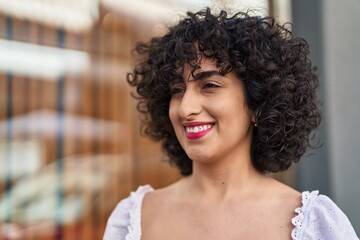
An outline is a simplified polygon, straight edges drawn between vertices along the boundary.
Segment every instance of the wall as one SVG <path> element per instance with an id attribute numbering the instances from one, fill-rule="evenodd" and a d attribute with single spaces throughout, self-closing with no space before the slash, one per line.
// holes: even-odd
<path id="1" fill-rule="evenodd" d="M 293 7 L 294 29 L 297 34 L 303 36 L 308 40 L 312 50 L 311 58 L 314 63 L 319 66 L 321 85 L 319 91 L 323 104 L 323 124 L 320 133 L 322 147 L 302 161 L 297 168 L 297 186 L 299 190 L 309 190 L 318 189 L 323 193 L 329 195 L 347 215 L 358 234 L 360 230 L 360 187 L 358 183 L 360 179 L 358 172 L 360 168 L 360 129 L 359 125 L 360 117 L 360 83 L 359 79 L 360 73 L 360 49 L 358 44 L 360 37 L 360 1 L 353 0 L 338 1 L 334 0 L 318 1 L 305 0 L 303 1 L 293 1 Z"/>
<path id="2" fill-rule="evenodd" d="M 360 1 L 356 0 L 347 0 L 341 1 L 331 0 L 323 1 L 324 55 L 326 86 L 326 92 L 328 99 L 328 103 L 327 108 L 328 112 L 329 152 L 331 168 L 330 172 L 332 177 L 332 185 L 334 197 L 338 203 L 350 218 L 358 233 L 360 232 L 360 177 L 359 173 L 360 167 L 360 109 L 359 105 L 360 101 L 360 50 L 359 46 L 360 32 Z"/>

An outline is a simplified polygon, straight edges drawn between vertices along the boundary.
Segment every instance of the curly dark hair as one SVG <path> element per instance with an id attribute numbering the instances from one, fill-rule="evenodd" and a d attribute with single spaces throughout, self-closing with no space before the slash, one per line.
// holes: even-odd
<path id="1" fill-rule="evenodd" d="M 208 8 L 196 13 L 188 12 L 186 17 L 177 24 L 169 28 L 167 33 L 161 37 L 154 37 L 147 43 L 139 42 L 134 50 L 140 57 L 140 61 L 136 65 L 132 73 L 127 74 L 127 80 L 131 86 L 136 87 L 139 100 L 137 109 L 143 114 L 143 132 L 153 139 L 162 141 L 162 146 L 170 159 L 180 170 L 182 175 L 190 175 L 192 171 L 192 162 L 180 145 L 174 131 L 168 114 L 171 95 L 169 84 L 182 78 L 183 65 L 187 63 L 195 69 L 199 68 L 199 53 L 207 58 L 214 59 L 221 75 L 225 75 L 232 71 L 244 82 L 247 105 L 254 112 L 257 126 L 253 131 L 251 151 L 252 163 L 259 172 L 274 172 L 283 171 L 289 168 L 293 162 L 298 162 L 310 144 L 311 134 L 320 123 L 320 114 L 317 107 L 316 92 L 318 81 L 315 68 L 308 57 L 309 47 L 304 39 L 294 37 L 292 33 L 286 26 L 277 24 L 272 17 L 254 17 L 246 13 L 238 13 L 228 18 L 225 10 L 216 15 Z"/>

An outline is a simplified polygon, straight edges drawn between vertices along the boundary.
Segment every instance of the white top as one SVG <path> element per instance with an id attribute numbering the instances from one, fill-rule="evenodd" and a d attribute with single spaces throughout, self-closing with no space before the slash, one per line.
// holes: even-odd
<path id="1" fill-rule="evenodd" d="M 359 240 L 350 222 L 346 216 L 331 199 L 324 195 L 319 195 L 318 191 L 307 192 L 307 191 L 302 193 L 302 206 L 294 210 L 298 214 L 291 220 L 294 227 L 291 233 L 292 240 L 309 240 L 313 239 L 320 240 L 338 240 L 342 239 L 351 240 Z M 154 190 L 150 185 L 141 186 L 127 198 L 119 202 L 109 218 L 103 240 L 141 240 L 141 208 L 143 199 L 145 194 Z"/>

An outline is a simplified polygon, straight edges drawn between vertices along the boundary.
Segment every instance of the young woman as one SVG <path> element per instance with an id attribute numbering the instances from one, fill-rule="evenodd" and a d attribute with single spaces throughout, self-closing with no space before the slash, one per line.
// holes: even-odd
<path id="1" fill-rule="evenodd" d="M 139 110 L 146 115 L 145 133 L 156 140 L 161 140 L 164 151 L 168 154 L 170 161 L 178 167 L 184 177 L 176 183 L 162 189 L 155 190 L 150 186 L 143 186 L 120 202 L 109 219 L 104 239 L 148 240 L 271 239 L 358 239 L 348 219 L 332 200 L 316 191 L 301 193 L 269 177 L 267 173 L 286 170 L 303 155 L 309 143 L 309 136 L 320 123 L 320 116 L 317 108 L 315 91 L 319 81 L 308 57 L 309 49 L 305 40 L 293 37 L 289 30 L 275 23 L 272 18 L 251 17 L 244 13 L 239 13 L 229 18 L 224 10 L 217 16 L 207 9 L 197 13 L 191 13 L 168 31 L 164 36 L 151 39 L 150 43 L 139 43 L 135 51 L 144 57 L 128 77 L 128 82 L 135 87 L 140 97 Z"/>

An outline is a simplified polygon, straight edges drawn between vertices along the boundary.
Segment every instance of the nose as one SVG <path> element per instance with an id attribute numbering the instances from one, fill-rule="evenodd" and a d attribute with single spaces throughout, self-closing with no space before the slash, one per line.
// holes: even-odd
<path id="1" fill-rule="evenodd" d="M 191 120 L 195 117 L 200 114 L 202 108 L 201 105 L 201 97 L 196 94 L 195 90 L 191 89 L 187 89 L 189 90 L 186 90 L 181 100 L 180 106 L 179 109 L 179 114 L 181 118 L 187 120 Z"/>

